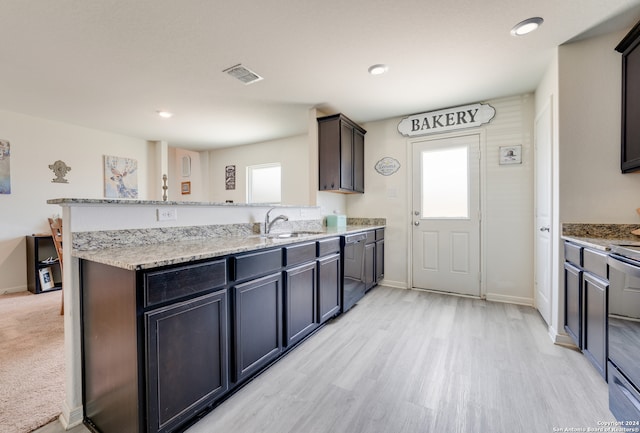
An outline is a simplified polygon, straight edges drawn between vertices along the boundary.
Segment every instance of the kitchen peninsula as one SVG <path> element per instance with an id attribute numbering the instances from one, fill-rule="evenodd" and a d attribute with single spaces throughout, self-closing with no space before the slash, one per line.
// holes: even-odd
<path id="1" fill-rule="evenodd" d="M 279 206 L 273 211 L 287 216 L 289 220 L 273 225 L 273 232 L 266 236 L 263 227 L 264 215 L 272 206 L 62 199 L 48 201 L 63 206 L 66 257 L 74 257 L 65 278 L 65 306 L 72 305 L 65 317 L 65 331 L 71 325 L 72 350 L 65 351 L 80 368 L 66 372 L 82 386 L 83 420 L 99 431 L 165 432 L 178 430 L 230 394 L 310 335 L 332 317 L 341 313 L 344 238 L 356 234 L 364 234 L 373 254 L 364 269 L 376 283 L 383 275 L 384 220 L 350 220 L 346 228 L 324 228 L 318 207 Z M 176 220 L 159 221 L 161 215 L 178 215 Z"/>

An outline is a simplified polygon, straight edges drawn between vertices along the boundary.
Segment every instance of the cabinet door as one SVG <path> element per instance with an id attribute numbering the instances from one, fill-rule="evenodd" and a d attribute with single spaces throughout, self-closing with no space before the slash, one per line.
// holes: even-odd
<path id="1" fill-rule="evenodd" d="M 316 263 L 314 261 L 285 271 L 285 302 L 286 308 L 285 323 L 287 342 L 287 346 L 293 345 L 305 337 L 317 327 L 316 306 L 317 293 L 316 276 Z"/>
<path id="2" fill-rule="evenodd" d="M 608 295 L 608 282 L 588 273 L 583 273 L 584 295 L 584 311 L 585 309 L 583 352 L 602 376 L 606 379 L 607 345 L 607 326 Z"/>
<path id="3" fill-rule="evenodd" d="M 280 355 L 283 346 L 282 341 L 282 277 L 280 272 L 234 286 L 234 346 L 235 380 L 238 382 L 258 371 Z"/>
<path id="4" fill-rule="evenodd" d="M 171 431 L 197 413 L 227 391 L 228 387 L 228 366 L 227 297 L 226 289 L 145 314 L 147 333 L 147 415 L 149 431 L 157 432 Z"/>
<path id="5" fill-rule="evenodd" d="M 364 270 L 365 290 L 368 290 L 375 286 L 376 277 L 375 272 L 375 243 L 365 244 L 364 257 Z"/>
<path id="6" fill-rule="evenodd" d="M 382 240 L 380 241 L 376 241 L 376 247 L 375 252 L 376 260 L 375 265 L 376 283 L 379 283 L 383 279 L 384 273 L 384 241 Z"/>
<path id="7" fill-rule="evenodd" d="M 354 128 L 353 137 L 353 165 L 354 191 L 364 193 L 364 170 L 365 172 L 364 163 L 364 134 L 360 131 Z"/>
<path id="8" fill-rule="evenodd" d="M 340 153 L 341 157 L 340 164 L 340 188 L 348 190 L 354 190 L 354 175 L 353 168 L 354 170 L 353 134 L 354 130 L 353 126 L 341 120 L 340 125 L 340 134 L 341 138 Z"/>
<path id="9" fill-rule="evenodd" d="M 582 349 L 582 270 L 565 261 L 564 269 L 565 283 L 565 310 L 564 329 L 572 339 L 578 348 Z"/>
<path id="10" fill-rule="evenodd" d="M 318 260 L 318 290 L 319 322 L 323 323 L 340 312 L 341 304 L 340 306 L 341 299 L 340 292 L 341 288 L 340 267 L 340 253 Z"/>

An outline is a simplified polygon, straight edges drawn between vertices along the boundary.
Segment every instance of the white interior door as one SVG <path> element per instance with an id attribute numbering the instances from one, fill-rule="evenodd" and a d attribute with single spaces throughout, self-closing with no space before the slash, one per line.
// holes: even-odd
<path id="1" fill-rule="evenodd" d="M 535 119 L 535 243 L 535 299 L 536 307 L 547 324 L 551 324 L 551 278 L 552 260 L 551 227 L 552 193 L 552 105 L 550 100 Z"/>
<path id="2" fill-rule="evenodd" d="M 427 139 L 413 143 L 413 191 L 412 278 L 414 287 L 475 296 L 480 296 L 480 135 L 473 134 L 463 136 Z"/>

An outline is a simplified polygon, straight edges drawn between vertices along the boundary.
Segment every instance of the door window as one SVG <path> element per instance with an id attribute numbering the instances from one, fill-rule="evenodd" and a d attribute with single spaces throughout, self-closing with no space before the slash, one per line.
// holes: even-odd
<path id="1" fill-rule="evenodd" d="M 468 163 L 468 146 L 458 146 L 444 149 L 423 150 L 422 155 L 422 210 L 421 208 L 422 218 L 469 218 L 469 186 Z"/>

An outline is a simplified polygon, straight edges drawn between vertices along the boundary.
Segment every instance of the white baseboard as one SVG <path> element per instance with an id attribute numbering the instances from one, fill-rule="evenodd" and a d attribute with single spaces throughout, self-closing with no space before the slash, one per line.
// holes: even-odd
<path id="1" fill-rule="evenodd" d="M 406 282 L 402 282 L 389 280 L 384 279 L 378 283 L 379 285 L 389 287 L 395 288 L 406 289 L 408 288 Z"/>
<path id="2" fill-rule="evenodd" d="M 534 302 L 532 298 L 520 297 L 505 295 L 490 293 L 486 293 L 486 301 L 500 302 L 514 304 L 529 306 L 533 306 Z"/>
<path id="3" fill-rule="evenodd" d="M 559 333 L 554 327 L 548 326 L 548 334 L 554 344 L 568 347 L 572 348 L 577 349 L 577 347 L 569 335 L 564 333 Z"/>
<path id="4" fill-rule="evenodd" d="M 28 288 L 25 284 L 20 286 L 5 288 L 0 288 L 0 295 L 2 295 L 12 293 L 17 293 L 24 292 L 28 290 Z"/>
<path id="5" fill-rule="evenodd" d="M 81 424 L 83 421 L 83 406 L 79 406 L 73 409 L 69 408 L 65 400 L 62 405 L 62 412 L 59 417 L 59 420 L 65 430 L 69 430 L 74 427 Z"/>

